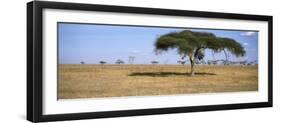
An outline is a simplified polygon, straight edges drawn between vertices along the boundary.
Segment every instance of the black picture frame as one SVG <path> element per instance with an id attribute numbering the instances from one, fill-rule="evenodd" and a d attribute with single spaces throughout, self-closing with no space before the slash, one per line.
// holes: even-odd
<path id="1" fill-rule="evenodd" d="M 100 5 L 86 4 L 74 3 L 52 2 L 38 1 L 34 1 L 27 3 L 27 120 L 34 122 L 59 121 L 68 120 L 91 119 L 97 118 L 118 117 L 130 116 L 145 115 L 165 114 L 176 113 L 195 112 L 210 111 L 219 110 L 242 109 L 248 108 L 271 107 L 273 106 L 272 83 L 273 74 L 272 65 L 273 64 L 272 59 L 273 31 L 273 16 L 256 15 L 240 14 L 224 13 L 210 12 L 192 11 L 178 10 L 164 9 L 148 8 L 132 7 L 118 6 Z M 42 89 L 43 88 L 42 81 L 42 75 L 43 71 L 42 62 L 42 27 L 42 19 L 43 15 L 42 10 L 45 8 L 55 9 L 76 10 L 96 11 L 107 12 L 134 13 L 139 14 L 164 15 L 177 16 L 199 17 L 210 18 L 236 19 L 243 20 L 249 20 L 264 21 L 268 22 L 268 101 L 264 102 L 252 103 L 230 104 L 216 105 L 199 106 L 179 107 L 166 107 L 154 109 L 144 109 L 132 110 L 112 111 L 101 112 L 81 113 L 63 114 L 49 115 L 43 115 L 42 111 L 43 107 L 42 100 L 43 100 Z"/>

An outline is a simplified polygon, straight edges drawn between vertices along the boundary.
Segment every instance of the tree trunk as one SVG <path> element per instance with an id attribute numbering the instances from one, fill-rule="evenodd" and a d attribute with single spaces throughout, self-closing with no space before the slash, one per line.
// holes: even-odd
<path id="1" fill-rule="evenodd" d="M 192 59 L 191 64 L 191 68 L 190 75 L 193 76 L 195 75 L 194 66 L 194 61 Z"/>
<path id="2" fill-rule="evenodd" d="M 225 55 L 226 61 L 228 61 L 228 57 L 227 53 L 225 49 L 223 49 Z"/>
<path id="3" fill-rule="evenodd" d="M 204 48 L 203 47 L 199 47 L 201 48 L 197 48 L 194 52 L 188 54 L 191 65 L 191 68 L 190 75 L 193 76 L 195 75 L 194 67 L 195 65 L 195 60 L 198 56 L 198 53 L 201 51 L 199 50 Z"/>
<path id="4" fill-rule="evenodd" d="M 228 62 L 228 57 L 227 53 L 225 49 L 223 49 L 225 55 L 225 59 L 226 59 L 224 63 L 224 65 L 228 65 L 229 61 Z"/>
<path id="5" fill-rule="evenodd" d="M 190 53 L 189 58 L 191 66 L 190 76 L 191 75 L 192 77 L 195 73 L 194 68 L 195 63 L 194 59 L 195 59 L 193 55 L 191 54 Z"/>

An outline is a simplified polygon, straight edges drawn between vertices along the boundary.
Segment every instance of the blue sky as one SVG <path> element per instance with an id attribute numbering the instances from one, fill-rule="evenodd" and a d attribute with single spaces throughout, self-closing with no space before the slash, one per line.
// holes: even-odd
<path id="1" fill-rule="evenodd" d="M 101 61 L 105 61 L 109 64 L 114 64 L 117 59 L 121 59 L 127 63 L 129 56 L 136 56 L 134 63 L 137 64 L 149 64 L 153 61 L 159 61 L 160 64 L 177 64 L 177 62 L 180 58 L 175 49 L 167 52 L 157 56 L 154 52 L 154 43 L 157 37 L 166 33 L 184 30 L 187 29 L 179 28 L 171 28 L 149 27 L 124 26 L 110 25 L 79 24 L 63 23 L 59 23 L 58 28 L 59 60 L 59 64 L 79 64 L 82 60 L 87 64 L 97 64 Z M 250 61 L 254 61 L 258 59 L 258 32 L 243 31 L 223 30 L 197 29 L 188 29 L 193 31 L 208 32 L 215 34 L 216 36 L 223 37 L 233 38 L 244 46 L 246 50 L 246 56 L 244 57 L 237 58 L 233 55 L 230 56 L 229 60 L 236 61 L 246 60 Z M 211 50 L 206 50 L 205 61 L 209 60 L 220 59 L 225 59 L 224 53 L 216 53 L 213 58 Z"/>

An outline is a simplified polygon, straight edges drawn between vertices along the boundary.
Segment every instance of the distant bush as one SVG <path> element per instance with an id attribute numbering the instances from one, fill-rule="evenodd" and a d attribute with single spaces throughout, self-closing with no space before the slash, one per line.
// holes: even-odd
<path id="1" fill-rule="evenodd" d="M 102 64 L 106 64 L 108 62 L 104 61 L 101 61 L 98 63 Z"/>
<path id="2" fill-rule="evenodd" d="M 152 64 L 158 64 L 160 62 L 156 61 L 151 61 Z"/>
<path id="3" fill-rule="evenodd" d="M 119 59 L 114 63 L 119 64 L 125 64 L 125 62 L 123 60 Z"/>

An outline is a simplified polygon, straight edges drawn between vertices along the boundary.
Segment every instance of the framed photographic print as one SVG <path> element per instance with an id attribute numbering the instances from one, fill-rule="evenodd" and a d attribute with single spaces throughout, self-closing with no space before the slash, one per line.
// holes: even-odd
<path id="1" fill-rule="evenodd" d="M 35 122 L 70 120 L 130 116 L 177 113 L 220 110 L 266 107 L 272 107 L 272 16 L 222 13 L 163 9 L 87 4 L 38 1 L 27 3 L 27 116 L 27 120 Z"/>

